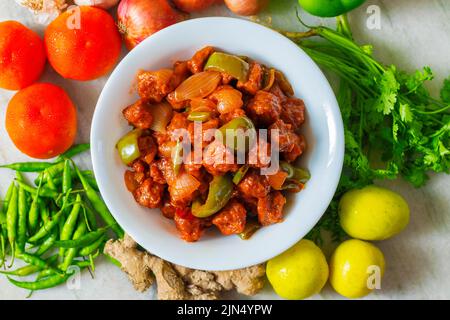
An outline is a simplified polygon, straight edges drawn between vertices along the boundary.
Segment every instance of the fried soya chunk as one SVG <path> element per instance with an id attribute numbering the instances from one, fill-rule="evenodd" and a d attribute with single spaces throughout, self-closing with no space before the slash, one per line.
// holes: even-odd
<path id="1" fill-rule="evenodd" d="M 162 198 L 164 193 L 165 187 L 164 185 L 154 182 L 151 178 L 147 178 L 133 193 L 134 197 L 137 202 L 141 205 L 150 208 L 159 208 L 162 203 Z"/>
<path id="2" fill-rule="evenodd" d="M 259 168 L 264 168 L 269 166 L 271 161 L 271 144 L 266 141 L 266 139 L 258 138 L 257 142 L 253 144 L 253 145 L 249 151 L 248 162 L 252 167 Z"/>
<path id="3" fill-rule="evenodd" d="M 155 162 L 153 162 L 150 166 L 149 174 L 152 179 L 157 183 L 161 184 L 165 184 L 167 183 L 162 172 L 161 171 L 159 167 L 159 162 L 157 161 Z"/>
<path id="4" fill-rule="evenodd" d="M 245 112 L 243 109 L 239 108 L 240 109 L 234 109 L 233 111 L 223 114 L 220 115 L 220 120 L 222 124 L 225 124 L 234 119 L 237 118 L 245 116 Z"/>
<path id="5" fill-rule="evenodd" d="M 276 139 L 272 142 L 278 144 L 278 150 L 281 152 L 288 152 L 292 151 L 297 140 L 297 136 L 293 130 L 291 124 L 286 124 L 283 120 L 279 119 L 269 127 L 271 139 Z"/>
<path id="6" fill-rule="evenodd" d="M 152 136 L 146 135 L 148 136 L 142 136 L 138 138 L 138 144 L 141 155 L 140 159 L 141 159 L 150 165 L 153 161 L 158 151 L 157 146 Z"/>
<path id="7" fill-rule="evenodd" d="M 171 81 L 172 81 L 172 85 L 174 89 L 177 87 L 185 80 L 190 76 L 190 72 L 187 61 L 178 61 L 174 63 L 173 69 L 173 73 Z"/>
<path id="8" fill-rule="evenodd" d="M 140 71 L 137 76 L 138 86 L 138 93 L 141 98 L 145 100 L 150 102 L 157 103 L 161 102 L 167 95 L 175 89 L 175 85 L 172 78 L 174 71 L 170 69 L 163 69 L 155 71 Z"/>
<path id="9" fill-rule="evenodd" d="M 303 100 L 295 98 L 288 98 L 282 105 L 281 113 L 280 114 L 280 118 L 286 123 L 292 125 L 293 131 L 298 130 L 305 120 L 305 106 Z"/>
<path id="10" fill-rule="evenodd" d="M 250 64 L 248 80 L 246 82 L 242 82 L 238 81 L 237 86 L 238 89 L 242 90 L 251 95 L 255 95 L 258 91 L 262 89 L 262 82 L 264 73 L 264 69 L 262 65 L 255 62 L 253 62 Z"/>
<path id="11" fill-rule="evenodd" d="M 279 118 L 281 110 L 281 104 L 279 98 L 275 95 L 269 92 L 263 91 L 258 91 L 252 100 L 247 104 L 246 110 L 248 114 L 252 121 L 258 125 L 263 126 L 268 126 L 273 123 Z"/>
<path id="12" fill-rule="evenodd" d="M 270 89 L 269 92 L 275 95 L 280 99 L 280 103 L 284 104 L 283 103 L 287 100 L 287 97 L 281 89 L 278 83 L 277 84 L 276 80 Z"/>
<path id="13" fill-rule="evenodd" d="M 165 195 L 161 209 L 163 216 L 169 219 L 174 219 L 176 211 L 176 207 L 171 204 L 169 197 L 166 197 Z"/>
<path id="14" fill-rule="evenodd" d="M 222 79 L 222 85 L 227 85 L 231 83 L 235 78 L 229 74 L 225 72 L 223 72 L 221 73 Z"/>
<path id="15" fill-rule="evenodd" d="M 292 150 L 288 152 L 283 152 L 282 154 L 284 158 L 287 162 L 292 162 L 296 160 L 299 156 L 303 154 L 303 153 L 306 148 L 306 141 L 303 135 L 299 135 L 295 134 L 292 136 L 294 137 L 293 146 Z"/>
<path id="16" fill-rule="evenodd" d="M 182 239 L 188 242 L 194 242 L 198 240 L 201 236 L 203 232 L 204 227 L 202 221 L 198 218 L 192 215 L 189 208 L 182 209 L 177 209 L 174 217 L 174 221 L 177 229 Z"/>
<path id="17" fill-rule="evenodd" d="M 187 62 L 187 65 L 189 69 L 192 73 L 197 73 L 202 72 L 205 64 L 210 55 L 215 51 L 213 47 L 209 46 L 207 46 L 196 52 L 192 58 Z"/>
<path id="18" fill-rule="evenodd" d="M 173 169 L 172 163 L 169 159 L 165 158 L 163 158 L 154 163 L 158 164 L 157 165 L 165 180 L 168 185 L 172 185 L 175 181 L 176 179 L 176 175 Z"/>
<path id="19" fill-rule="evenodd" d="M 273 191 L 266 196 L 258 199 L 257 211 L 258 215 L 258 219 L 261 225 L 265 226 L 280 222 L 283 220 L 283 208 L 286 202 L 286 200 L 282 193 L 278 191 Z"/>
<path id="20" fill-rule="evenodd" d="M 167 127 L 167 131 L 170 136 L 172 141 L 177 141 L 180 137 L 180 132 L 177 132 L 177 129 L 188 129 L 190 122 L 185 114 L 177 112 L 174 112 L 171 120 L 168 126 Z"/>
<path id="21" fill-rule="evenodd" d="M 234 172 L 238 170 L 239 166 L 236 162 L 234 157 L 234 153 L 223 144 L 219 141 L 213 141 L 204 149 L 203 158 L 203 166 L 210 174 L 215 175 L 221 175 L 227 172 Z"/>
<path id="22" fill-rule="evenodd" d="M 244 231 L 246 223 L 246 210 L 244 206 L 235 199 L 231 199 L 228 203 L 220 212 L 216 214 L 212 220 L 212 223 L 225 235 L 238 234 Z"/>
<path id="23" fill-rule="evenodd" d="M 243 196 L 251 198 L 259 198 L 264 197 L 268 194 L 270 190 L 270 186 L 268 182 L 267 177 L 259 174 L 258 170 L 250 169 L 245 176 L 238 185 L 237 188 L 242 195 Z"/>
<path id="24" fill-rule="evenodd" d="M 205 122 L 200 125 L 195 123 L 196 122 L 191 122 L 188 127 L 189 134 L 190 136 L 191 142 L 195 147 L 198 143 L 203 150 L 214 138 L 214 134 L 215 130 L 219 127 L 219 119 L 212 119 Z"/>
<path id="25" fill-rule="evenodd" d="M 146 102 L 141 99 L 133 104 L 127 107 L 123 111 L 123 115 L 126 120 L 132 125 L 137 128 L 142 129 L 149 129 L 153 121 L 153 117 L 150 110 L 151 106 Z"/>

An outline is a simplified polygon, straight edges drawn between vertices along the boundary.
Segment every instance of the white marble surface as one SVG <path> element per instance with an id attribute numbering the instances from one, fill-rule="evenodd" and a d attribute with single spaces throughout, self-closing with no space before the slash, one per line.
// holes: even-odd
<path id="1" fill-rule="evenodd" d="M 384 252 L 387 262 L 386 274 L 382 284 L 382 289 L 371 294 L 365 299 L 450 299 L 449 261 L 450 257 L 450 177 L 445 175 L 433 176 L 427 186 L 421 189 L 414 189 L 402 181 L 391 182 L 387 185 L 404 195 L 410 204 L 412 217 L 410 224 L 404 232 L 395 238 L 377 244 Z M 450 0 L 371 0 L 350 15 L 350 21 L 357 39 L 362 43 L 372 43 L 376 49 L 376 55 L 386 63 L 393 63 L 401 68 L 411 71 L 425 65 L 431 66 L 435 73 L 436 79 L 429 87 L 436 93 L 444 78 L 450 74 Z M 91 279 L 89 273 L 84 273 L 78 289 L 69 289 L 64 286 L 34 294 L 31 299 L 154 299 L 154 288 L 143 294 L 136 293 L 121 270 L 104 261 L 98 263 L 95 279 Z M 79 120 L 78 142 L 88 141 L 91 120 L 97 98 L 107 77 L 89 82 L 81 82 L 62 80 L 48 65 L 42 81 L 50 81 L 60 85 L 68 91 L 78 108 Z M 8 137 L 3 125 L 6 106 L 14 92 L 0 90 L 0 163 L 30 160 L 15 148 Z M 0 5 L 0 21 L 13 19 L 18 20 L 42 34 L 43 27 L 34 23 L 31 14 L 16 5 L 13 0 L 1 0 Z M 0 299 L 23 299 L 28 292 L 11 286 L 2 275 L 0 281 Z M 373 3 L 381 8 L 381 30 L 369 30 L 366 25 L 368 15 L 365 10 Z M 274 26 L 295 29 L 299 26 L 295 21 L 295 9 L 273 16 Z M 0 193 L 4 194 L 6 186 L 13 177 L 13 172 L 0 170 Z M 320 295 L 316 295 L 313 299 L 341 299 L 327 286 Z M 203 15 L 228 15 L 228 12 L 221 7 L 214 7 Z M 277 298 L 268 287 L 254 298 L 258 299 Z M 88 154 L 81 159 L 86 167 L 91 166 Z M 289 2 L 295 8 L 295 0 L 271 0 Z M 240 298 L 233 294 L 227 298 Z"/>

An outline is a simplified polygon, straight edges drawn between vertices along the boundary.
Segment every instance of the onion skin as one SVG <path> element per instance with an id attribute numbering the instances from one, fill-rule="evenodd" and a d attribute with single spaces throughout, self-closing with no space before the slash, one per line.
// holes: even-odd
<path id="1" fill-rule="evenodd" d="M 118 16 L 118 23 L 119 29 L 123 36 L 125 44 L 128 50 L 132 49 L 146 38 L 156 32 L 162 29 L 185 19 L 185 15 L 172 7 L 167 0 L 122 0 L 119 5 L 117 10 Z"/>
<path id="2" fill-rule="evenodd" d="M 100 8 L 107 10 L 117 5 L 120 0 L 75 0 L 74 3 L 79 6 L 92 6 Z"/>
<path id="3" fill-rule="evenodd" d="M 206 9 L 216 2 L 216 0 L 172 0 L 176 7 L 181 10 L 189 13 L 201 11 Z"/>
<path id="4" fill-rule="evenodd" d="M 265 8 L 269 1 L 267 0 L 225 0 L 225 3 L 228 8 L 234 13 L 238 15 L 247 16 L 255 15 L 259 13 L 261 10 Z"/>

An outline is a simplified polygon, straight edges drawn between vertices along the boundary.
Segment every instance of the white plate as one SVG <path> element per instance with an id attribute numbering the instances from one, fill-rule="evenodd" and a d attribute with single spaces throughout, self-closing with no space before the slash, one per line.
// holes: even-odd
<path id="1" fill-rule="evenodd" d="M 286 250 L 307 234 L 318 221 L 328 206 L 336 189 L 342 169 L 344 150 L 343 124 L 335 96 L 327 80 L 314 62 L 290 40 L 263 26 L 244 20 L 220 17 L 189 20 L 164 29 L 145 40 L 125 57 L 112 73 L 101 94 L 94 115 L 91 134 L 93 166 L 102 196 L 117 221 L 139 244 L 150 252 L 170 262 L 193 268 L 207 270 L 227 270 L 241 268 L 263 262 Z M 154 70 L 171 66 L 174 61 L 190 58 L 194 52 L 208 44 L 230 53 L 247 56 L 282 71 L 291 83 L 297 96 L 304 100 L 307 108 L 307 119 L 302 131 L 307 140 L 308 149 L 300 163 L 310 170 L 312 177 L 303 191 L 290 197 L 286 206 L 284 222 L 260 229 L 251 239 L 244 241 L 236 236 L 224 236 L 209 229 L 197 243 L 187 243 L 179 238 L 173 222 L 163 217 L 159 210 L 151 210 L 138 205 L 131 194 L 126 189 L 123 178 L 125 167 L 121 162 L 115 147 L 117 140 L 130 129 L 122 115 L 122 110 L 139 98 L 133 88 L 136 72 L 140 69 Z"/>

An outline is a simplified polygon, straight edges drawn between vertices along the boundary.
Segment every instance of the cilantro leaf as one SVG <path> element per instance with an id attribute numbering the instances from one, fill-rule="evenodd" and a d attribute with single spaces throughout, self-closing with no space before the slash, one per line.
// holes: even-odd
<path id="1" fill-rule="evenodd" d="M 380 86 L 379 91 L 380 89 L 381 93 L 377 100 L 375 107 L 377 111 L 385 115 L 389 115 L 392 111 L 397 101 L 397 95 L 399 88 L 400 90 L 400 85 L 397 81 L 395 74 L 395 68 L 391 66 L 390 68 L 386 70 L 382 76 L 379 86 Z"/>
<path id="2" fill-rule="evenodd" d="M 446 103 L 450 103 L 450 75 L 448 78 L 444 80 L 443 86 L 440 92 L 440 96 L 443 102 Z"/>

